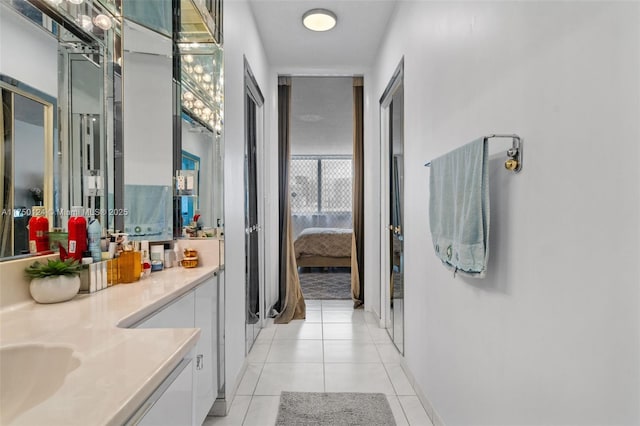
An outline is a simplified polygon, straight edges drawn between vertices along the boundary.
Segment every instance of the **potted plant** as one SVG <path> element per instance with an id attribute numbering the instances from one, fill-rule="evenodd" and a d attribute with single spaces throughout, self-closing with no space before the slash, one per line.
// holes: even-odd
<path id="1" fill-rule="evenodd" d="M 65 260 L 52 259 L 45 263 L 37 261 L 25 269 L 26 275 L 31 278 L 30 288 L 30 292 L 35 301 L 39 303 L 56 303 L 72 299 L 78 292 L 80 285 L 80 280 L 79 276 L 82 266 L 75 259 L 69 258 Z"/>

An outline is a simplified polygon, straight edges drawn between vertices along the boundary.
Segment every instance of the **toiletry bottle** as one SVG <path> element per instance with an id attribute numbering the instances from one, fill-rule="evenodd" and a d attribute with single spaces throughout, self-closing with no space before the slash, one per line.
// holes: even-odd
<path id="1" fill-rule="evenodd" d="M 29 253 L 36 253 L 46 251 L 50 249 L 49 244 L 49 223 L 46 214 L 46 209 L 42 206 L 32 206 L 32 216 L 29 222 Z"/>
<path id="2" fill-rule="evenodd" d="M 94 218 L 90 220 L 87 230 L 88 240 L 88 248 L 91 253 L 94 262 L 99 262 L 101 259 L 101 251 L 100 242 L 102 231 L 100 224 L 98 220 Z"/>
<path id="3" fill-rule="evenodd" d="M 87 225 L 86 220 L 82 215 L 83 206 L 73 206 L 71 212 L 71 216 L 68 222 L 68 252 L 69 256 L 79 261 L 82 259 L 82 253 L 87 249 Z"/>

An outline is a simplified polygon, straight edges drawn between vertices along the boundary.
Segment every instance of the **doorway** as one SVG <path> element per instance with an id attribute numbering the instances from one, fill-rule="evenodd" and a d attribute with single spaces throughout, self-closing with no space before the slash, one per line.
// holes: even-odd
<path id="1" fill-rule="evenodd" d="M 404 113 L 403 60 L 401 60 L 380 100 L 381 118 L 381 185 L 382 191 L 381 204 L 382 219 L 387 225 L 383 231 L 381 249 L 381 292 L 384 296 L 382 309 L 385 326 L 394 344 L 400 353 L 404 353 L 404 224 L 403 216 L 404 194 Z"/>
<path id="2" fill-rule="evenodd" d="M 353 169 L 352 165 L 353 147 L 353 77 L 291 77 L 291 125 L 289 171 L 289 190 L 294 248 L 302 292 L 305 300 L 340 299 L 348 300 L 352 299 L 351 284 L 351 252 L 353 217 Z"/>
<path id="3" fill-rule="evenodd" d="M 248 63 L 245 58 L 245 152 L 244 169 L 245 203 L 245 254 L 246 326 L 245 330 L 246 354 L 250 351 L 263 325 L 264 313 L 264 239 L 262 222 L 263 208 L 260 202 L 262 198 L 263 189 L 259 183 L 265 180 L 259 178 L 261 159 L 261 150 L 263 138 L 263 109 L 264 99 Z"/>

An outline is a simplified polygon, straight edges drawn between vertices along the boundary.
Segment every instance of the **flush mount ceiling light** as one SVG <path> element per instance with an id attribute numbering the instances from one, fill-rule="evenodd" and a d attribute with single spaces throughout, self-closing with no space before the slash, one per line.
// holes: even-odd
<path id="1" fill-rule="evenodd" d="M 310 30 L 319 32 L 331 30 L 333 28 L 334 28 L 337 22 L 337 18 L 335 14 L 329 10 L 325 9 L 313 9 L 308 11 L 303 15 L 302 20 L 303 24 L 306 28 Z"/>

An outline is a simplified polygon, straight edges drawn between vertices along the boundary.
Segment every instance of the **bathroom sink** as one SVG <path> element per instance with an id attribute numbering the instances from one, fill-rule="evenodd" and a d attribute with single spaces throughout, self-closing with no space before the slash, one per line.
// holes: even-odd
<path id="1" fill-rule="evenodd" d="M 40 344 L 33 344 L 15 345 L 0 347 L 0 425 L 9 423 L 22 413 L 37 405 L 56 393 L 63 383 L 67 375 L 80 365 L 80 360 L 73 354 L 73 350 L 69 347 Z"/>

